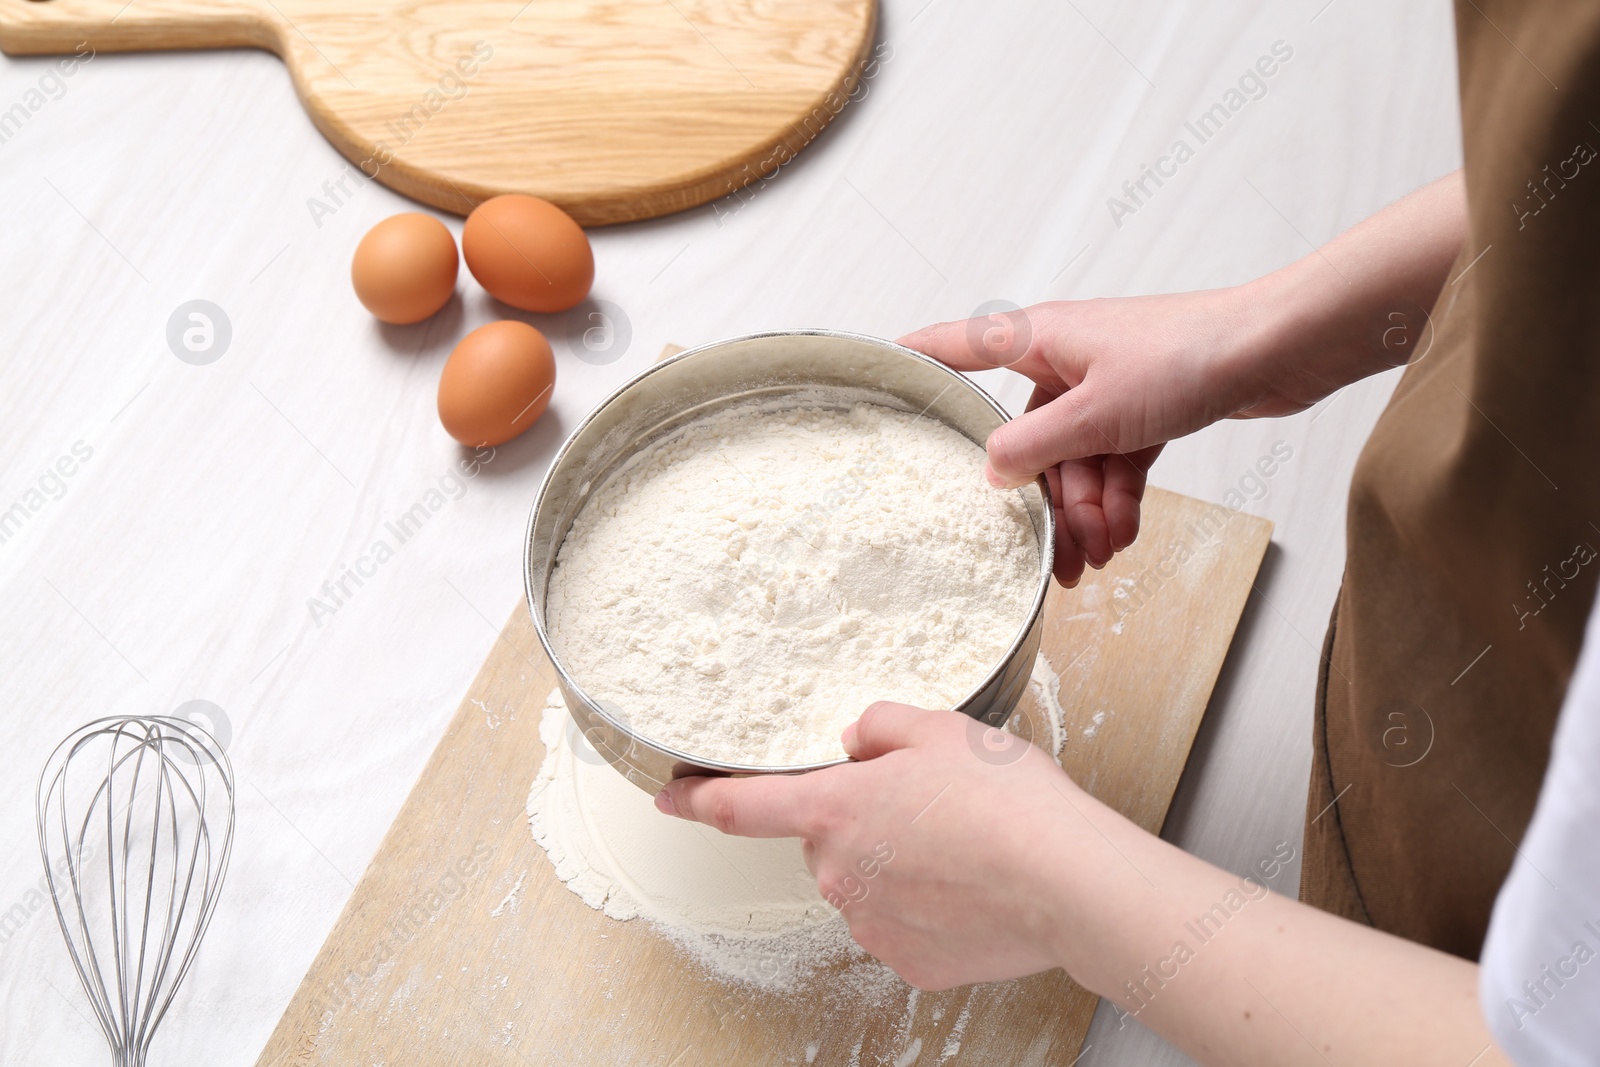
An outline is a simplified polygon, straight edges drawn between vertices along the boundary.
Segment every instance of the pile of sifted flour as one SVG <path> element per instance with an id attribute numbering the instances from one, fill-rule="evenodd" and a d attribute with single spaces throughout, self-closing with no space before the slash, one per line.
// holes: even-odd
<path id="1" fill-rule="evenodd" d="M 998 663 L 1021 629 L 1036 591 L 1040 564 L 1036 539 L 1020 492 L 995 490 L 983 479 L 983 450 L 939 421 L 863 402 L 847 410 L 822 406 L 776 407 L 770 402 L 744 402 L 692 423 L 637 455 L 597 490 L 576 518 L 549 580 L 547 619 L 551 640 L 577 683 L 647 739 L 699 758 L 749 765 L 794 766 L 840 758 L 839 734 L 874 700 L 894 700 L 925 707 L 950 707 L 969 693 Z"/>

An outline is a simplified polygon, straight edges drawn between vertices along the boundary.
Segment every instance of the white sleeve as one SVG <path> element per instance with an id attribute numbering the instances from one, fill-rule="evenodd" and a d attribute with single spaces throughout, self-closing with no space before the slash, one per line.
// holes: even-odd
<path id="1" fill-rule="evenodd" d="M 1500 1047 L 1520 1066 L 1600 1064 L 1600 604 L 1597 600 L 1554 735 L 1551 758 L 1533 818 L 1495 905 L 1481 960 L 1480 997 L 1485 1016 Z"/>

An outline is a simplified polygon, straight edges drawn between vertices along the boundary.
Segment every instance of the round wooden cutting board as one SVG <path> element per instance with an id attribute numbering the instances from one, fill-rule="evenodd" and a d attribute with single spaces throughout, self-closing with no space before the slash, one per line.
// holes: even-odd
<path id="1" fill-rule="evenodd" d="M 0 48 L 13 54 L 256 46 L 281 55 L 313 123 L 356 167 L 409 197 L 461 214 L 485 198 L 511 192 L 535 194 L 559 204 L 585 226 L 621 222 L 674 212 L 730 193 L 792 158 L 844 107 L 872 53 L 876 15 L 875 0 L 166 0 L 0 0 Z"/>

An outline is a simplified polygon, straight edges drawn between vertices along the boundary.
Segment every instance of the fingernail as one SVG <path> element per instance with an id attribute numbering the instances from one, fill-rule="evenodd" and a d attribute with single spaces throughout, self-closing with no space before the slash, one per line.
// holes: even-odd
<path id="1" fill-rule="evenodd" d="M 655 805 L 660 812 L 669 815 L 676 816 L 677 812 L 671 796 L 668 790 L 664 788 L 655 796 Z"/>
<path id="2" fill-rule="evenodd" d="M 1028 483 L 1029 479 L 1023 479 L 1014 481 L 1005 479 L 990 465 L 986 464 L 984 473 L 987 481 L 994 487 L 1000 489 L 1013 489 Z"/>
<path id="3" fill-rule="evenodd" d="M 857 730 L 857 723 L 850 723 L 844 730 L 841 736 L 841 742 L 847 749 L 853 744 Z"/>

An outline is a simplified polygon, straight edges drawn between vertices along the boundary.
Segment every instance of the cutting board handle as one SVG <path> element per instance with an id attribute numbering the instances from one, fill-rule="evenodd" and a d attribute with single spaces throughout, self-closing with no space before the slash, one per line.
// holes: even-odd
<path id="1" fill-rule="evenodd" d="M 271 7 L 262 0 L 35 0 L 0 0 L 0 48 L 10 54 L 52 54 L 77 52 L 83 44 L 97 52 L 229 47 L 258 47 L 281 53 L 282 28 Z"/>

